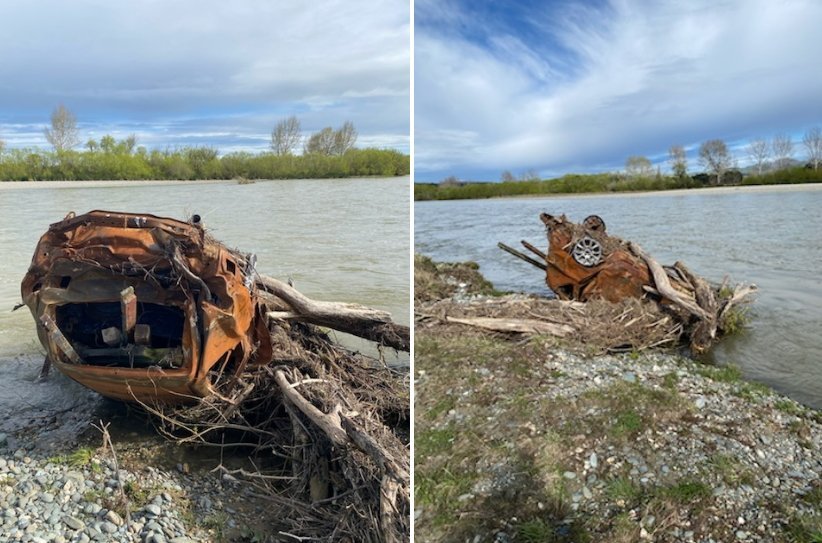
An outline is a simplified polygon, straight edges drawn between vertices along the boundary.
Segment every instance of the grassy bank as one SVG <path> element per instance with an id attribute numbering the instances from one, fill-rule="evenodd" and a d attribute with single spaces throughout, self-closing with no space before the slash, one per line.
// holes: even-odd
<path id="1" fill-rule="evenodd" d="M 476 199 L 517 196 L 530 196 L 562 194 L 613 193 L 701 188 L 708 186 L 703 178 L 678 178 L 663 176 L 641 178 L 630 178 L 620 174 L 607 173 L 590 175 L 570 174 L 556 179 L 481 183 L 477 182 L 434 184 L 418 183 L 414 185 L 414 199 L 418 201 L 435 200 Z M 742 178 L 740 185 L 758 185 L 812 183 L 822 182 L 822 170 L 815 170 L 797 167 L 764 174 L 759 176 L 753 175 Z"/>
<path id="2" fill-rule="evenodd" d="M 532 302 L 520 295 L 488 296 L 492 290 L 473 266 L 435 264 L 418 257 L 417 265 L 427 267 L 426 290 L 417 291 L 415 347 L 415 440 L 416 540 L 425 542 L 456 541 L 490 542 L 779 541 L 813 542 L 822 539 L 822 462 L 817 453 L 822 443 L 821 415 L 756 383 L 744 382 L 738 369 L 709 367 L 670 353 L 651 350 L 592 355 L 589 345 L 574 344 L 569 338 L 496 334 L 449 322 L 437 312 L 461 304 L 494 305 L 511 298 L 510 307 L 525 307 Z"/>
<path id="3" fill-rule="evenodd" d="M 352 149 L 342 155 L 334 156 L 315 154 L 280 156 L 269 153 L 233 153 L 220 156 L 215 148 L 189 148 L 161 151 L 148 151 L 144 148 L 133 149 L 115 147 L 109 150 L 52 152 L 37 150 L 11 150 L 0 154 L 0 181 L 97 180 L 180 180 L 205 179 L 276 179 L 333 178 L 379 176 L 385 177 L 407 175 L 410 171 L 410 157 L 394 150 L 374 149 Z"/>

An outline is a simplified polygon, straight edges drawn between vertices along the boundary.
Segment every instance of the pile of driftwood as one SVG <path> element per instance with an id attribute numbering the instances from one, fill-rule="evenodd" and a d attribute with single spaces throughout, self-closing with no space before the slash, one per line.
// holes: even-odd
<path id="1" fill-rule="evenodd" d="M 325 328 L 360 336 L 385 347 L 409 351 L 410 328 L 394 323 L 387 313 L 354 304 L 314 301 L 284 282 L 257 273 L 255 256 L 230 249 L 209 235 L 197 214 L 185 221 L 151 215 L 108 211 L 94 211 L 81 215 L 70 213 L 43 233 L 21 286 L 21 295 L 36 321 L 39 338 L 47 352 L 43 375 L 52 364 L 66 375 L 103 395 L 140 404 L 155 416 L 162 433 L 179 442 L 251 447 L 264 462 L 257 473 L 233 473 L 257 488 L 258 496 L 271 501 L 269 520 L 279 540 L 398 542 L 410 539 L 409 385 L 407 372 L 389 369 L 382 361 L 349 351 L 331 339 Z"/>
<path id="2" fill-rule="evenodd" d="M 446 301 L 431 305 L 422 314 L 423 319 L 435 316 L 441 320 L 502 332 L 530 333 L 566 338 L 607 351 L 631 350 L 684 343 L 695 353 L 705 352 L 722 334 L 733 330 L 739 323 L 740 307 L 757 288 L 753 285 L 729 287 L 726 280 L 720 285 L 712 285 L 692 272 L 680 261 L 670 266 L 662 266 L 638 245 L 607 234 L 605 222 L 599 216 L 589 216 L 580 225 L 569 221 L 564 215 L 558 217 L 542 213 L 540 217 L 547 230 L 549 246 L 545 253 L 524 239 L 521 244 L 537 258 L 500 243 L 500 248 L 544 271 L 547 284 L 556 295 L 558 300 L 528 300 L 505 298 L 497 301 L 451 305 Z"/>
<path id="3" fill-rule="evenodd" d="M 166 436 L 182 444 L 201 443 L 254 448 L 257 457 L 268 455 L 271 461 L 254 473 L 240 470 L 228 473 L 254 487 L 259 498 L 269 500 L 271 531 L 287 540 L 390 542 L 408 541 L 410 532 L 409 385 L 407 372 L 390 368 L 381 361 L 339 345 L 318 325 L 372 339 L 383 345 L 408 350 L 408 328 L 393 323 L 384 312 L 356 305 L 311 300 L 284 282 L 260 275 L 257 280 L 260 297 L 268 307 L 269 329 L 273 347 L 272 363 L 251 368 L 239 373 L 227 372 L 212 376 L 215 392 L 194 405 L 175 406 L 141 403 L 158 421 L 158 430 Z"/>

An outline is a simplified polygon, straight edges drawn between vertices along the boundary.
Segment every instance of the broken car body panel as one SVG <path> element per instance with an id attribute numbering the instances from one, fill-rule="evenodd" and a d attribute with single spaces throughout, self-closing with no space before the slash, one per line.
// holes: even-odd
<path id="1" fill-rule="evenodd" d="M 248 364 L 265 364 L 271 360 L 271 341 L 267 330 L 264 307 L 259 304 L 251 277 L 255 273 L 246 257 L 207 236 L 197 216 L 191 223 L 151 215 L 95 211 L 76 217 L 72 214 L 50 227 L 40 240 L 21 287 L 23 300 L 37 321 L 39 338 L 47 351 L 47 357 L 62 373 L 107 397 L 129 401 L 185 402 L 212 393 L 210 372 L 241 371 Z"/>
<path id="2" fill-rule="evenodd" d="M 606 234 L 605 222 L 597 216 L 590 216 L 580 225 L 568 221 L 564 215 L 558 217 L 542 213 L 540 218 L 548 230 L 549 249 L 546 258 L 546 283 L 559 298 L 586 301 L 593 298 L 601 298 L 615 303 L 627 297 L 641 297 L 644 293 L 644 287 L 651 285 L 651 279 L 647 265 L 632 254 L 622 240 Z"/>

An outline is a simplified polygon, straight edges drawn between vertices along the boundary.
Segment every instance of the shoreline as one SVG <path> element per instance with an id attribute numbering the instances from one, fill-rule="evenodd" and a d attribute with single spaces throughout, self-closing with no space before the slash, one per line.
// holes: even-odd
<path id="1" fill-rule="evenodd" d="M 464 201 L 491 200 L 519 199 L 558 198 L 599 198 L 632 197 L 675 196 L 694 194 L 707 194 L 759 193 L 817 191 L 822 191 L 822 183 L 798 183 L 792 184 L 748 185 L 706 187 L 687 189 L 676 189 L 653 191 L 598 192 L 584 193 L 563 193 L 553 194 L 549 193 L 541 194 L 497 196 L 488 198 L 465 198 L 446 200 L 414 200 L 415 204 L 419 202 Z"/>
<path id="2" fill-rule="evenodd" d="M 74 181 L 70 180 L 48 181 L 0 181 L 0 190 L 16 190 L 30 188 L 46 189 L 51 188 L 102 188 L 136 186 L 198 185 L 205 185 L 225 183 L 240 184 L 236 179 L 203 179 L 199 180 L 80 180 Z M 377 176 L 367 176 L 336 178 L 306 178 L 272 179 L 251 179 L 249 184 L 279 181 L 300 181 L 341 180 L 394 179 L 410 178 L 409 174 L 389 177 Z"/>

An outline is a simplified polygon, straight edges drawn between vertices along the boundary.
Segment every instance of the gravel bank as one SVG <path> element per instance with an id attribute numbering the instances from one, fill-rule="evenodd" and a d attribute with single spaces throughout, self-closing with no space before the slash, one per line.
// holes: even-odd
<path id="1" fill-rule="evenodd" d="M 563 351 L 514 344 L 504 340 L 465 336 L 455 340 L 419 333 L 416 383 L 417 487 L 416 534 L 419 541 L 666 541 L 698 542 L 745 541 L 816 541 L 820 533 L 820 496 L 822 492 L 822 428 L 819 414 L 754 383 L 743 382 L 734 370 L 709 367 L 673 355 L 655 354 L 586 357 Z M 555 538 L 533 539 L 535 533 Z"/>

